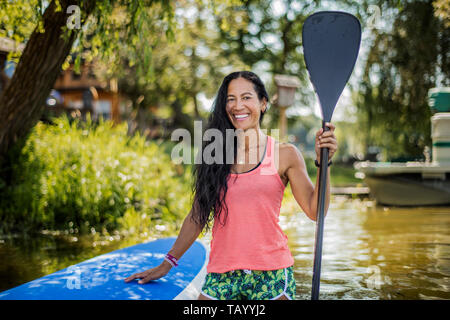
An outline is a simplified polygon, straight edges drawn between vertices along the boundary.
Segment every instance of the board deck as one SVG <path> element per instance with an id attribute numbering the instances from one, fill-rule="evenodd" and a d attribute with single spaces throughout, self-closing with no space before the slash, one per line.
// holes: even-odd
<path id="1" fill-rule="evenodd" d="M 163 260 L 164 256 L 171 248 L 177 238 L 171 237 L 135 245 L 98 256 L 8 290 L 0 292 L 0 299 L 7 300 L 172 300 L 181 299 L 186 300 L 197 299 L 206 274 L 206 267 L 209 257 L 208 247 L 201 241 L 196 240 L 180 259 L 178 267 L 173 267 L 165 277 L 143 284 L 138 284 L 137 280 L 127 283 L 123 279 L 135 273 L 144 271 L 160 264 Z"/>

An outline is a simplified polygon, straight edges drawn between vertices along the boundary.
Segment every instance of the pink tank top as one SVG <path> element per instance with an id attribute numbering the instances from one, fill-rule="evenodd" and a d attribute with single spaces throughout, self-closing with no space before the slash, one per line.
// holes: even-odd
<path id="1" fill-rule="evenodd" d="M 211 247 L 207 272 L 223 273 L 228 271 L 240 269 L 261 270 L 273 270 L 293 266 L 294 260 L 288 246 L 288 239 L 279 225 L 279 215 L 285 187 L 279 175 L 275 164 L 279 157 L 275 152 L 275 140 L 269 135 L 263 161 L 253 170 L 238 174 L 229 173 L 228 182 L 228 188 L 225 200 L 228 206 L 228 214 L 224 226 L 225 209 L 222 210 L 220 219 L 221 223 L 215 219 L 212 231 Z"/>

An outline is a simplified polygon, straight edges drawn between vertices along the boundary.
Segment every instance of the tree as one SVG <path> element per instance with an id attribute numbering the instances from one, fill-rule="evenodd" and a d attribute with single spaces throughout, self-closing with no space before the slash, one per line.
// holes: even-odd
<path id="1" fill-rule="evenodd" d="M 272 74 L 287 74 L 299 77 L 302 84 L 299 90 L 299 104 L 308 105 L 314 97 L 313 93 L 310 89 L 308 77 L 303 57 L 301 34 L 302 27 L 305 19 L 319 7 L 321 1 L 296 1 L 286 0 L 275 2 L 267 0 L 260 1 L 246 0 L 241 6 L 229 7 L 216 17 L 216 22 L 220 28 L 223 41 L 225 45 L 223 49 L 225 55 L 236 54 L 248 65 L 258 73 L 266 72 Z M 271 126 L 276 126 L 278 119 L 278 113 L 270 111 Z M 274 96 L 276 88 L 273 81 L 267 84 L 270 96 Z"/>
<path id="2" fill-rule="evenodd" d="M 276 88 L 273 76 L 277 74 L 286 74 L 295 76 L 300 79 L 301 84 L 297 91 L 296 102 L 293 108 L 311 106 L 311 111 L 316 99 L 312 86 L 310 82 L 303 56 L 302 37 L 302 27 L 307 17 L 317 11 L 324 10 L 332 10 L 337 8 L 330 8 L 330 2 L 317 0 L 305 0 L 301 1 L 287 0 L 274 1 L 266 0 L 244 0 L 241 6 L 231 6 L 221 11 L 220 15 L 216 16 L 216 22 L 220 28 L 224 46 L 224 54 L 235 54 L 241 58 L 244 63 L 248 65 L 259 74 L 265 72 L 272 75 L 272 81 L 266 83 L 270 96 L 275 96 Z M 331 2 L 340 10 L 346 10 L 360 16 L 360 11 L 365 12 L 363 7 L 358 1 L 343 0 Z M 308 119 L 301 117 L 289 117 L 288 122 L 289 129 L 299 124 L 304 127 L 309 127 Z M 278 109 L 270 110 L 267 118 L 269 127 L 277 127 L 279 119 Z"/>
<path id="3" fill-rule="evenodd" d="M 75 39 L 76 33 L 72 31 L 66 33 L 66 39 L 60 38 L 63 33 L 62 29 L 66 24 L 66 15 L 53 0 L 46 10 L 42 18 L 42 26 L 38 25 L 27 43 L 15 72 L 11 80 L 0 97 L 0 157 L 4 157 L 11 146 L 20 138 L 26 135 L 28 131 L 37 121 L 42 111 L 46 99 L 59 73 L 60 68 L 70 51 L 72 44 Z M 87 15 L 93 10 L 92 2 L 79 4 Z M 62 9 L 67 10 L 68 3 L 62 3 Z M 40 32 L 42 27 L 45 32 Z"/>
<path id="4" fill-rule="evenodd" d="M 180 127 L 193 130 L 193 120 L 200 120 L 206 116 L 199 107 L 198 94 L 202 93 L 211 99 L 216 92 L 222 79 L 230 67 L 237 68 L 245 68 L 239 57 L 235 55 L 224 57 L 221 48 L 223 43 L 214 24 L 212 8 L 206 2 L 189 0 L 178 3 L 174 9 L 175 13 L 174 18 L 175 22 L 172 26 L 173 31 L 177 36 L 176 41 L 170 41 L 163 33 L 157 32 L 158 41 L 150 48 L 152 55 L 151 69 L 158 81 L 147 81 L 144 77 L 137 75 L 135 65 L 129 66 L 127 62 L 128 57 L 144 49 L 132 50 L 125 48 L 118 53 L 124 62 L 122 72 L 117 76 L 120 80 L 119 85 L 121 92 L 127 95 L 134 103 L 133 107 L 138 128 L 143 131 L 148 124 L 148 120 L 154 116 L 154 111 L 150 111 L 150 107 L 172 118 L 174 127 Z M 147 46 L 145 39 L 139 46 Z M 159 12 L 154 12 L 153 16 L 158 16 Z"/>
<path id="5" fill-rule="evenodd" d="M 450 27 L 450 0 L 437 0 L 433 2 L 433 5 L 435 9 L 435 15 L 439 18 L 443 20 L 444 22 L 445 27 L 448 28 Z"/>
<path id="6" fill-rule="evenodd" d="M 84 27 L 95 24 L 95 32 L 91 37 L 92 51 L 94 55 L 99 52 L 104 56 L 113 56 L 117 48 L 113 40 L 120 37 L 119 28 L 124 37 L 129 40 L 128 45 L 133 46 L 139 39 L 144 24 L 149 23 L 144 6 L 160 5 L 165 9 L 158 23 L 165 24 L 167 35 L 171 32 L 170 28 L 172 13 L 170 2 L 160 1 L 118 1 L 110 0 L 86 1 L 52 0 L 44 10 L 46 1 L 33 1 L 31 5 L 36 4 L 35 15 L 37 24 L 27 41 L 12 79 L 0 96 L 0 162 L 4 174 L 8 172 L 7 156 L 12 147 L 17 143 L 25 140 L 30 130 L 38 121 L 44 109 L 45 102 L 55 81 L 75 42 L 78 50 L 83 47 L 87 39 Z M 8 25 L 6 20 L 2 20 L 2 28 L 7 28 L 9 36 L 16 37 L 15 30 L 25 35 L 27 28 L 18 28 L 17 24 L 29 22 L 18 19 L 12 19 L 12 25 Z M 25 1 L 1 3 L 1 16 L 8 16 L 9 12 L 17 12 L 18 6 L 22 5 L 26 8 L 30 4 Z M 112 12 L 119 6 L 127 9 L 122 19 L 124 23 L 119 25 L 110 19 Z M 142 60 L 145 67 L 149 60 L 148 52 L 144 52 Z M 75 21 L 75 27 L 71 28 L 70 22 Z M 30 12 L 29 8 L 24 12 Z"/>

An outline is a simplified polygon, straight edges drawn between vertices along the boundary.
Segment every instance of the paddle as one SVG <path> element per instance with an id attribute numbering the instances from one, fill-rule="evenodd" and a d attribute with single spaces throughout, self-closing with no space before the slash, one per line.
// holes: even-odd
<path id="1" fill-rule="evenodd" d="M 358 54 L 361 37 L 361 27 L 358 19 L 354 16 L 345 12 L 331 11 L 322 11 L 310 15 L 304 23 L 302 33 L 304 52 L 304 57 L 309 76 L 319 100 L 322 114 L 322 127 L 324 131 L 330 130 L 324 123 L 330 122 L 334 109 L 343 90 L 353 70 Z M 317 214 L 314 264 L 311 299 L 316 301 L 319 297 L 320 277 L 324 218 L 325 196 L 327 181 L 328 162 L 329 148 L 321 148 L 320 153 L 319 185 L 318 210 Z"/>

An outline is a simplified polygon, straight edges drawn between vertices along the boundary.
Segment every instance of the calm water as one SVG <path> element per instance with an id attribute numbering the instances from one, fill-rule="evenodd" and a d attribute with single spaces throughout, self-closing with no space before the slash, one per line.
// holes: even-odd
<path id="1" fill-rule="evenodd" d="M 321 299 L 450 299 L 450 207 L 416 208 L 386 208 L 377 206 L 370 200 L 354 200 L 344 197 L 333 197 L 325 222 L 321 283 Z M 45 234 L 33 238 L 17 237 L 4 238 L 0 240 L 0 291 L 8 289 L 100 254 L 148 240 L 169 235 L 161 225 L 158 232 L 151 235 L 144 233 L 127 236 L 117 234 L 107 237 L 95 235 L 86 236 Z M 298 205 L 291 200 L 283 201 L 280 222 L 289 239 L 289 244 L 295 260 L 295 274 L 297 282 L 297 299 L 310 299 L 313 261 L 315 223 L 309 220 L 302 212 L 298 212 Z"/>
<path id="2" fill-rule="evenodd" d="M 325 220 L 320 299 L 450 299 L 450 208 L 388 208 L 377 206 L 371 201 L 350 200 L 344 197 L 334 197 Z M 294 215 L 282 215 L 282 223 L 289 238 L 291 250 L 295 258 L 295 272 L 297 283 L 297 299 L 310 299 L 313 263 L 315 226 L 303 213 Z"/>

